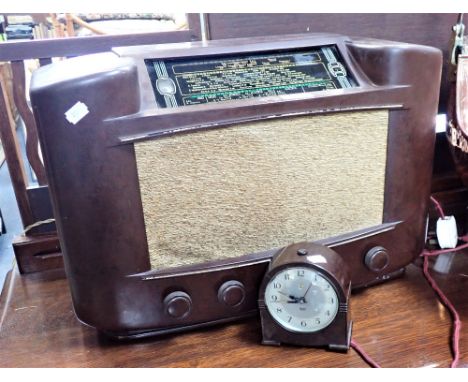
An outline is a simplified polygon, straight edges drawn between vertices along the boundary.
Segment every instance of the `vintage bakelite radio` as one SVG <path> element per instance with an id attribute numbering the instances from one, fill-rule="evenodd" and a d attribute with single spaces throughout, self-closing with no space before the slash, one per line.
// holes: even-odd
<path id="1" fill-rule="evenodd" d="M 34 73 L 31 86 L 31 101 L 38 128 L 64 260 L 76 314 L 80 320 L 114 337 L 137 337 L 186 330 L 257 314 L 265 298 L 275 299 L 264 276 L 289 278 L 282 267 L 271 269 L 272 260 L 289 248 L 286 260 L 313 249 L 312 263 L 287 269 L 319 281 L 325 297 L 333 302 L 322 319 L 341 314 L 344 323 L 350 282 L 353 288 L 365 287 L 399 275 L 424 247 L 442 56 L 435 48 L 376 40 L 352 39 L 344 36 L 311 34 L 120 48 L 104 53 L 69 59 L 42 67 Z M 292 285 L 288 302 L 301 305 L 306 297 L 290 295 L 303 284 Z M 345 269 L 346 277 L 331 273 Z"/>

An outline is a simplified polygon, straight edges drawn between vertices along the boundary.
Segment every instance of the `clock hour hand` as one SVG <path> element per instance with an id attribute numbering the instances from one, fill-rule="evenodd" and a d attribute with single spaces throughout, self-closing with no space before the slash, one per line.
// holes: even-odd
<path id="1" fill-rule="evenodd" d="M 296 297 L 291 295 L 289 295 L 281 291 L 277 292 L 285 296 L 291 300 L 287 301 L 287 303 L 299 303 L 301 299 L 301 298 Z"/>

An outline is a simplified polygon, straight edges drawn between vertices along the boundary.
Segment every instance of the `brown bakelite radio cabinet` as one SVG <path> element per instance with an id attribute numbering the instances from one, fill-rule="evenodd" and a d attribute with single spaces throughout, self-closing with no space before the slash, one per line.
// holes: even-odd
<path id="1" fill-rule="evenodd" d="M 399 275 L 424 247 L 442 56 L 435 48 L 377 40 L 353 39 L 344 36 L 309 34 L 120 48 L 107 53 L 78 57 L 48 65 L 34 72 L 31 87 L 31 100 L 38 128 L 64 260 L 76 314 L 81 321 L 114 337 L 135 337 L 180 331 L 236 319 L 258 313 L 258 290 L 271 261 L 285 246 L 311 241 L 336 251 L 347 266 L 352 288 L 366 287 Z"/>

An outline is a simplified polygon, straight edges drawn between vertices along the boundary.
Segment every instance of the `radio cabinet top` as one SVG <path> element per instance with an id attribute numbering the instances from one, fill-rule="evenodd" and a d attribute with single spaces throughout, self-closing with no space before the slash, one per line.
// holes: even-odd
<path id="1" fill-rule="evenodd" d="M 353 39 L 344 36 L 309 34 L 120 48 L 107 53 L 78 57 L 42 67 L 32 75 L 31 100 L 38 129 L 64 260 L 76 313 L 81 321 L 113 336 L 139 336 L 171 332 L 230 320 L 256 313 L 258 290 L 271 258 L 282 248 L 296 242 L 315 241 L 336 251 L 346 262 L 353 288 L 368 286 L 399 274 L 423 249 L 425 233 L 442 58 L 441 52 L 434 48 L 379 40 Z"/>

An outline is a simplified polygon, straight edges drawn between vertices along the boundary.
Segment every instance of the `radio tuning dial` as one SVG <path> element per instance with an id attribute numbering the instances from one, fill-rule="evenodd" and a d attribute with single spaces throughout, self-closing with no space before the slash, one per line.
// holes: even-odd
<path id="1" fill-rule="evenodd" d="M 388 266 L 389 262 L 389 255 L 387 250 L 383 247 L 377 246 L 368 251 L 366 255 L 364 260 L 366 265 L 371 271 L 376 272 L 380 272 L 384 270 Z"/>
<path id="2" fill-rule="evenodd" d="M 242 304 L 245 298 L 245 287 L 240 281 L 231 280 L 222 284 L 218 291 L 218 299 L 221 303 L 230 307 L 236 307 Z"/>
<path id="3" fill-rule="evenodd" d="M 190 297 L 187 293 L 181 291 L 177 291 L 171 293 L 166 296 L 163 302 L 166 314 L 174 318 L 180 319 L 188 316 L 191 310 L 192 305 L 192 301 Z"/>

